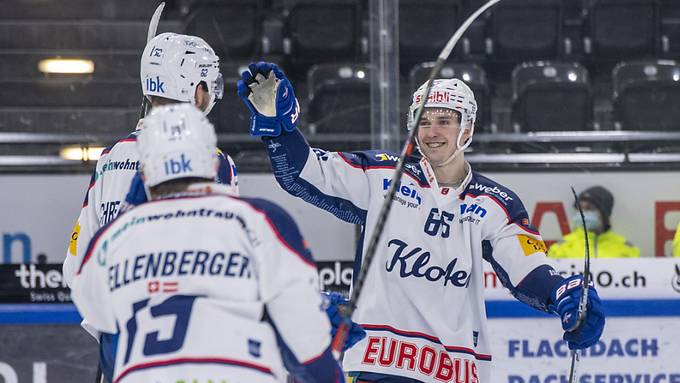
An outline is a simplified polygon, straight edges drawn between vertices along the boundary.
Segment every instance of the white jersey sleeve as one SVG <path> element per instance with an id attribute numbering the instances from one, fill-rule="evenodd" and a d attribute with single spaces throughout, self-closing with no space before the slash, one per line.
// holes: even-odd
<path id="1" fill-rule="evenodd" d="M 104 150 L 95 167 L 86 194 L 80 214 L 72 232 L 69 245 L 63 267 L 64 278 L 69 286 L 82 261 L 84 254 L 91 239 L 99 228 L 116 218 L 125 205 L 128 194 L 133 195 L 128 204 L 136 205 L 147 200 L 143 189 L 137 190 L 131 190 L 131 186 L 135 177 L 139 177 L 138 173 L 139 165 L 136 143 L 137 130 Z M 231 195 L 238 196 L 238 180 L 236 166 L 232 158 L 227 154 L 218 149 L 216 155 L 219 161 L 217 182 L 227 186 L 230 191 Z M 136 128 L 141 128 L 142 119 Z"/>
<path id="2" fill-rule="evenodd" d="M 520 198 L 509 189 L 481 175 L 477 174 L 467 189 L 466 196 L 489 202 L 484 205 L 493 210 L 488 217 L 481 233 L 484 259 L 490 263 L 503 285 L 517 298 L 523 302 L 543 311 L 547 311 L 548 297 L 553 285 L 563 278 L 554 274 L 554 262 L 546 257 L 547 249 L 538 230 L 531 225 L 527 212 Z M 465 208 L 471 212 L 477 209 L 474 204 Z"/>
<path id="3" fill-rule="evenodd" d="M 116 218 L 128 191 L 132 180 L 139 167 L 138 156 L 135 148 L 137 131 L 104 150 L 94 169 L 86 194 L 80 214 L 72 232 L 69 246 L 63 266 L 64 277 L 69 287 L 80 264 L 90 241 L 99 228 Z"/>
<path id="4" fill-rule="evenodd" d="M 328 152 L 320 149 L 310 148 L 306 141 L 299 131 L 295 130 L 275 138 L 264 138 L 275 173 L 276 178 L 282 187 L 290 193 L 333 214 L 346 222 L 357 224 L 364 222 L 370 199 L 370 190 L 369 179 L 366 172 L 369 166 L 363 153 Z"/>
<path id="5" fill-rule="evenodd" d="M 74 278 L 71 283 L 72 294 L 76 295 L 77 306 L 80 313 L 88 325 L 100 332 L 114 334 L 118 332 L 114 313 L 110 304 L 101 304 L 104 302 L 110 302 L 111 298 L 107 284 L 101 281 L 109 281 L 109 276 L 105 267 L 97 267 L 105 263 L 104 250 L 99 242 L 94 239 L 83 253 L 83 259 L 87 256 L 93 260 L 84 264 L 82 268 L 79 264 L 74 273 Z M 96 232 L 92 237 L 97 239 Z"/>
<path id="6" fill-rule="evenodd" d="M 256 266 L 262 299 L 266 306 L 267 312 L 286 348 L 290 350 L 299 363 L 304 364 L 311 362 L 325 352 L 330 341 L 330 325 L 321 308 L 322 304 L 318 288 L 318 276 L 316 265 L 293 220 L 287 213 L 273 203 L 258 199 L 244 199 L 262 214 L 263 227 L 261 231 L 264 235 L 258 246 L 258 254 Z"/>

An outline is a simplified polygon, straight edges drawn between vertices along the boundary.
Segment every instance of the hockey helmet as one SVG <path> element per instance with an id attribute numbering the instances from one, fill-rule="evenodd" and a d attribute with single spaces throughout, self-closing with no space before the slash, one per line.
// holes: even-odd
<path id="1" fill-rule="evenodd" d="M 215 155 L 217 148 L 217 140 L 213 125 L 208 120 L 204 114 L 194 105 L 186 103 L 179 103 L 154 108 L 144 121 L 144 129 L 141 130 L 137 139 L 137 149 L 139 154 L 141 170 L 143 174 L 145 187 L 149 188 L 170 180 L 191 177 L 215 179 L 217 173 L 218 161 Z"/>
<path id="2" fill-rule="evenodd" d="M 437 79 L 433 80 L 433 84 L 424 106 L 426 108 L 442 108 L 454 110 L 459 113 L 461 118 L 460 125 L 461 128 L 456 141 L 457 145 L 457 150 L 450 158 L 443 163 L 438 165 L 442 166 L 450 162 L 459 153 L 464 150 L 470 145 L 476 119 L 477 105 L 473 91 L 460 79 L 452 78 L 450 79 Z M 425 92 L 427 85 L 426 81 L 414 92 L 408 114 L 408 128 L 411 129 L 415 124 L 415 118 L 416 110 Z M 469 138 L 465 142 L 461 142 L 465 134 L 465 130 L 469 131 Z"/>
<path id="3" fill-rule="evenodd" d="M 204 112 L 207 116 L 217 100 L 222 98 L 224 85 L 219 69 L 219 58 L 209 44 L 199 37 L 172 33 L 161 33 L 149 41 L 144 50 L 141 61 L 141 82 L 143 93 L 146 97 L 157 96 L 184 102 L 195 104 L 195 88 L 201 81 L 206 84 L 210 98 L 208 106 Z"/>

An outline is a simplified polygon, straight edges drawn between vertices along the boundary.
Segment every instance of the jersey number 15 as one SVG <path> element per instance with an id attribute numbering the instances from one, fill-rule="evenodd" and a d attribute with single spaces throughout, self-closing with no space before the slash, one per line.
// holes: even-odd
<path id="1" fill-rule="evenodd" d="M 169 353 L 179 350 L 183 345 L 185 338 L 193 304 L 197 296 L 179 295 L 175 295 L 154 306 L 149 307 L 150 314 L 153 318 L 157 318 L 171 315 L 176 317 L 172 335 L 169 339 L 159 340 L 159 331 L 154 331 L 146 334 L 144 338 L 143 355 L 148 356 Z M 149 303 L 149 298 L 136 302 L 132 306 L 133 316 L 126 322 L 127 336 L 126 350 L 124 360 L 124 365 L 129 362 L 131 351 L 137 336 L 138 327 L 137 318 L 139 311 L 147 307 Z"/>

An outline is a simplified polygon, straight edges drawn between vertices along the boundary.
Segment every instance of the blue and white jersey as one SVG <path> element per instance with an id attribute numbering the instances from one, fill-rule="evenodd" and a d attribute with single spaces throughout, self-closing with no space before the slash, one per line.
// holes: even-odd
<path id="1" fill-rule="evenodd" d="M 546 312 L 551 289 L 562 277 L 556 276 L 545 255 L 545 246 L 539 233 L 530 224 L 525 208 L 517 195 L 505 187 L 474 171 L 466 164 L 467 176 L 457 189 L 439 187 L 429 162 L 412 157 L 405 165 L 405 172 L 393 200 L 393 205 L 353 317 L 367 332 L 367 337 L 345 353 L 344 369 L 408 377 L 423 382 L 489 383 L 492 357 L 484 303 L 483 259 L 491 263 L 503 283 L 518 299 Z M 355 276 L 361 264 L 363 253 L 372 234 L 399 155 L 380 151 L 367 151 L 347 153 L 311 149 L 301 134 L 295 131 L 264 140 L 277 182 L 289 193 L 330 212 L 344 221 L 362 225 L 363 229 L 355 265 Z"/>
<path id="2" fill-rule="evenodd" d="M 315 263 L 291 217 L 275 204 L 262 200 L 231 197 L 225 185 L 212 184 L 195 184 L 181 197 L 150 201 L 130 210 L 102 228 L 94 235 L 72 284 L 73 301 L 86 321 L 98 331 L 106 333 L 119 333 L 113 378 L 114 383 L 169 382 L 202 382 L 259 383 L 284 381 L 284 365 L 296 376 L 304 376 L 307 382 L 331 383 L 344 382 L 341 369 L 330 352 L 330 324 L 322 308 Z"/>
<path id="3" fill-rule="evenodd" d="M 137 135 L 144 122 L 140 120 L 135 131 L 104 150 L 94 169 L 85 196 L 81 211 L 72 232 L 69 246 L 63 267 L 64 278 L 69 286 L 78 267 L 82 262 L 82 258 L 90 240 L 98 229 L 115 218 L 119 214 L 131 185 L 133 179 L 139 168 L 138 154 L 136 148 Z M 220 159 L 220 167 L 218 171 L 218 182 L 231 186 L 234 194 L 238 196 L 238 181 L 236 175 L 236 168 L 232 159 L 227 155 L 218 150 L 217 155 Z"/>

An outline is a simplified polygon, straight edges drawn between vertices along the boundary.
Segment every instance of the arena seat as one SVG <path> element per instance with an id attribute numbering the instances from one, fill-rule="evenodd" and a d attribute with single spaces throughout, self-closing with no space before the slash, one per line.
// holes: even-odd
<path id="1" fill-rule="evenodd" d="M 95 3 L 89 0 L 3 0 L 2 14 L 1 18 L 8 20 L 67 20 L 90 19 L 147 20 L 147 22 L 158 5 L 159 1 L 119 0 L 99 0 Z M 176 13 L 169 1 L 167 1 L 163 13 L 163 18 Z"/>
<path id="2" fill-rule="evenodd" d="M 512 118 L 513 125 L 516 131 L 526 132 L 541 131 L 579 131 L 591 129 L 593 106 L 591 90 L 586 69 L 579 64 L 575 63 L 545 62 L 534 62 L 519 65 L 513 71 L 512 79 L 513 85 Z"/>
<path id="3" fill-rule="evenodd" d="M 0 94 L 0 104 L 4 107 L 20 107 L 24 106 L 45 107 L 138 107 L 141 102 L 141 86 L 139 80 L 135 79 L 126 80 L 118 79 L 96 80 L 77 78 L 49 78 L 51 79 L 28 80 L 15 80 L 5 79 L 0 81 L 0 86 L 3 90 Z"/>
<path id="4" fill-rule="evenodd" d="M 131 50 L 140 51 L 145 47 L 149 20 L 138 21 L 120 20 L 115 21 L 89 20 L 72 20 L 68 21 L 54 20 L 34 20 L 30 21 L 20 20 L 0 20 L 0 49 L 5 50 L 13 49 L 22 50 Z M 175 32 L 181 30 L 181 24 L 177 21 L 164 21 L 159 24 L 158 32 L 173 31 Z"/>
<path id="5" fill-rule="evenodd" d="M 361 8 L 359 0 L 284 0 L 286 16 L 284 30 L 286 52 L 289 62 L 296 67 L 295 71 L 302 75 L 313 64 L 357 61 L 361 52 Z"/>
<path id="6" fill-rule="evenodd" d="M 339 64 L 326 64 L 312 67 L 309 71 L 308 76 L 309 96 L 307 121 L 310 134 L 340 134 L 351 133 L 370 134 L 370 90 L 369 69 L 367 65 L 349 64 L 345 65 Z"/>
<path id="7" fill-rule="evenodd" d="M 625 130 L 680 131 L 680 78 L 680 66 L 677 62 L 668 60 L 642 61 L 621 63 L 613 70 L 614 93 L 614 117 L 618 125 Z"/>
<path id="8" fill-rule="evenodd" d="M 399 0 L 399 53 L 403 68 L 410 68 L 414 65 L 421 62 L 435 59 L 455 31 L 461 21 L 463 10 L 461 2 L 457 0 Z"/>
<path id="9" fill-rule="evenodd" d="M 184 33 L 202 37 L 210 44 L 223 61 L 229 60 L 248 59 L 258 58 L 261 53 L 262 27 L 263 13 L 261 0 L 231 0 L 227 2 L 219 1 L 200 2 L 192 11 L 187 18 Z"/>
<path id="10" fill-rule="evenodd" d="M 661 56 L 668 58 L 676 58 L 680 57 L 680 3 L 676 0 L 662 0 L 660 11 L 661 24 L 660 31 L 662 38 L 662 49 Z"/>
<path id="11" fill-rule="evenodd" d="M 492 48 L 492 59 L 497 62 L 516 64 L 526 61 L 541 60 L 552 60 L 558 58 L 561 52 L 562 41 L 561 32 L 563 10 L 561 0 L 514 0 L 507 2 L 503 2 L 491 9 L 488 24 L 488 34 L 489 44 Z"/>
<path id="12" fill-rule="evenodd" d="M 41 107 L 28 106 L 24 107 L 0 107 L 0 132 L 20 133 L 89 134 L 93 135 L 102 134 L 117 136 L 123 136 L 135 129 L 140 113 L 140 106 L 125 108 L 103 107 Z"/>
<path id="13" fill-rule="evenodd" d="M 655 56 L 658 22 L 658 12 L 656 0 L 586 0 L 586 53 L 590 54 L 593 60 L 624 60 L 632 57 L 643 58 L 649 58 Z"/>
<path id="14" fill-rule="evenodd" d="M 241 78 L 232 77 L 224 78 L 224 94 L 223 99 L 217 102 L 208 116 L 209 120 L 214 124 L 217 133 L 241 133 L 246 134 L 249 130 L 249 120 L 250 112 L 241 99 L 237 96 L 237 90 L 236 83 Z"/>

